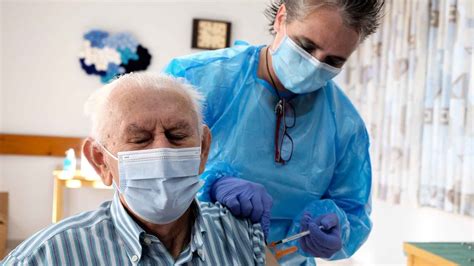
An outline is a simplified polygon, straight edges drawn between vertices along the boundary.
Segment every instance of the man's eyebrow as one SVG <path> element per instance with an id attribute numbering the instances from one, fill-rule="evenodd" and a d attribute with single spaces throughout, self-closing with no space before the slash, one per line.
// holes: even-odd
<path id="1" fill-rule="evenodd" d="M 170 124 L 165 127 L 169 131 L 182 129 L 187 130 L 191 130 L 192 128 L 190 124 L 186 121 L 182 120 L 178 121 L 173 121 L 169 123 Z"/>
<path id="2" fill-rule="evenodd" d="M 128 125 L 125 130 L 128 133 L 140 133 L 145 131 L 149 131 L 150 129 L 146 127 L 139 125 L 135 123 L 132 123 Z"/>

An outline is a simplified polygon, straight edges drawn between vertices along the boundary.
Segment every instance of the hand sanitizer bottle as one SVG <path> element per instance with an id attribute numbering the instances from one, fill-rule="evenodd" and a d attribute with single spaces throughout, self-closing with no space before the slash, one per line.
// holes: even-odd
<path id="1" fill-rule="evenodd" d="M 75 153 L 74 149 L 71 148 L 66 151 L 66 156 L 63 163 L 63 170 L 66 177 L 70 178 L 74 177 L 76 169 L 76 160 Z"/>

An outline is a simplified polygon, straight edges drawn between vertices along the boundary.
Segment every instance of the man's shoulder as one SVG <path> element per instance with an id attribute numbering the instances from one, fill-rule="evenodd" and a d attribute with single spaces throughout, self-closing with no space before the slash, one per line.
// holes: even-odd
<path id="1" fill-rule="evenodd" d="M 260 224 L 258 223 L 253 224 L 250 219 L 238 218 L 232 215 L 232 214 L 225 206 L 218 202 L 214 203 L 201 202 L 200 205 L 201 214 L 209 241 L 208 245 L 217 246 L 221 247 L 213 249 L 226 250 L 225 246 L 232 247 L 239 247 L 239 251 L 228 255 L 231 256 L 239 254 L 241 262 L 245 264 L 265 265 L 265 243 L 263 231 Z"/>
<path id="2" fill-rule="evenodd" d="M 201 212 L 202 217 L 208 217 L 212 219 L 219 219 L 222 217 L 228 217 L 232 219 L 237 219 L 230 212 L 230 210 L 228 210 L 226 206 L 225 206 L 219 202 L 214 202 L 216 203 L 198 201 Z M 238 219 L 239 220 L 246 221 L 246 219 Z"/>
<path id="3" fill-rule="evenodd" d="M 93 230 L 96 226 L 100 225 L 104 222 L 111 222 L 110 217 L 110 201 L 102 203 L 99 208 L 93 211 L 84 212 L 67 218 L 55 224 L 49 226 L 38 232 L 23 242 L 8 255 L 5 259 L 6 263 L 10 260 L 20 262 L 43 250 L 47 246 L 55 246 L 58 241 L 65 237 L 69 237 L 68 234 L 74 235 L 79 231 L 83 231 L 87 233 L 89 230 Z"/>
<path id="4" fill-rule="evenodd" d="M 219 202 L 214 203 L 206 202 L 199 202 L 200 209 L 201 211 L 201 215 L 208 227 L 224 227 L 230 224 L 236 229 L 231 233 L 244 234 L 242 233 L 248 234 L 263 233 L 263 232 L 259 223 L 253 224 L 250 219 L 240 218 L 235 217 L 227 207 L 223 205 Z"/>

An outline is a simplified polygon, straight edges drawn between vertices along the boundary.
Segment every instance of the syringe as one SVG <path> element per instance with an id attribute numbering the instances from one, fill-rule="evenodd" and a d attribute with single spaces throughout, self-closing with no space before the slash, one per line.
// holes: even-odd
<path id="1" fill-rule="evenodd" d="M 311 231 L 308 230 L 304 231 L 289 237 L 284 239 L 279 240 L 270 244 L 272 246 L 274 246 L 288 242 L 298 239 L 307 235 L 311 233 L 309 232 Z M 324 230 L 324 228 L 323 226 L 319 226 L 319 229 Z"/>

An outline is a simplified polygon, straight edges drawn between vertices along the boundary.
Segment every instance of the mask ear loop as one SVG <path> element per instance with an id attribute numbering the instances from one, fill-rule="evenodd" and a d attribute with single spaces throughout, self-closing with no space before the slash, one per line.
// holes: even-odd
<path id="1" fill-rule="evenodd" d="M 123 194 L 120 190 L 119 186 L 116 184 L 114 180 L 112 180 L 112 185 L 115 190 L 120 194 Z"/>
<path id="2" fill-rule="evenodd" d="M 118 158 L 109 151 L 101 142 L 97 141 L 95 142 L 109 155 L 114 159 L 118 161 Z"/>
<path id="3" fill-rule="evenodd" d="M 118 158 L 109 151 L 101 142 L 97 141 L 95 142 L 110 156 L 114 159 L 118 161 Z M 112 179 L 112 185 L 115 190 L 119 193 L 122 194 L 118 185 L 116 184 L 114 179 Z"/>
<path id="4" fill-rule="evenodd" d="M 289 38 L 289 37 L 287 33 L 286 14 L 285 13 L 285 17 L 284 19 L 282 28 L 284 28 L 284 36 L 280 42 L 277 47 L 273 47 L 273 45 L 268 45 L 267 51 L 269 48 L 272 54 L 276 52 L 280 47 L 285 40 L 285 38 Z"/>

